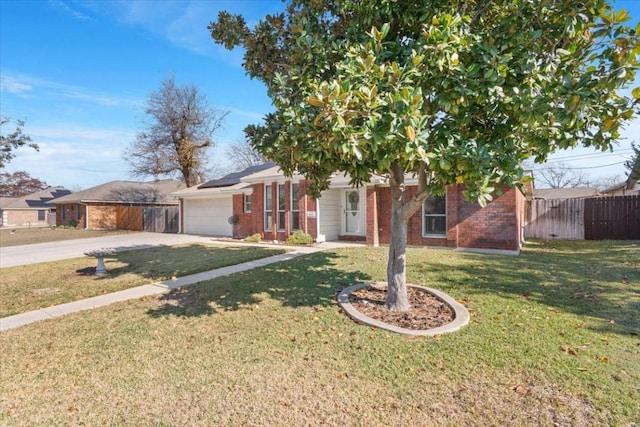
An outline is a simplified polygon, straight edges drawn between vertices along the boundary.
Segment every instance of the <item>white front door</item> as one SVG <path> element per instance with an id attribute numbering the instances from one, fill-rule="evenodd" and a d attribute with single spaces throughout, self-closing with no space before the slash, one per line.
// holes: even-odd
<path id="1" fill-rule="evenodd" d="M 365 216 L 364 209 L 364 199 L 362 196 L 362 191 L 359 189 L 348 189 L 343 192 L 342 202 L 343 214 L 342 228 L 345 235 L 364 235 L 364 220 Z"/>

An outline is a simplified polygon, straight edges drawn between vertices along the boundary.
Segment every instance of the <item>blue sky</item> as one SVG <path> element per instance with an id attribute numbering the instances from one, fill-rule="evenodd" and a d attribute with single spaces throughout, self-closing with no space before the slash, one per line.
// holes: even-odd
<path id="1" fill-rule="evenodd" d="M 7 167 L 8 171 L 24 170 L 52 185 L 61 185 L 73 190 L 90 187 L 118 179 L 133 179 L 122 157 L 123 150 L 135 140 L 136 133 L 143 129 L 143 106 L 150 93 L 158 89 L 164 79 L 173 76 L 179 85 L 194 84 L 205 97 L 210 106 L 230 111 L 225 128 L 215 136 L 219 146 L 211 154 L 212 162 L 229 166 L 224 154 L 224 146 L 243 139 L 242 129 L 248 124 L 257 122 L 272 108 L 263 84 L 249 79 L 241 68 L 241 51 L 229 52 L 213 42 L 206 28 L 222 9 L 243 14 L 251 26 L 266 14 L 282 10 L 283 4 L 278 0 L 229 1 L 207 0 L 180 1 L 94 0 L 0 0 L 0 113 L 14 120 L 26 121 L 25 131 L 41 148 L 39 152 L 21 148 Z M 613 153 L 596 153 L 592 148 L 558 152 L 550 159 L 578 168 L 592 177 L 618 175 L 623 178 L 625 170 L 621 162 L 630 157 L 630 141 L 640 141 L 640 119 L 636 119 L 625 132 L 625 138 Z M 635 23 L 640 21 L 640 0 L 617 0 L 616 5 L 630 11 Z"/>

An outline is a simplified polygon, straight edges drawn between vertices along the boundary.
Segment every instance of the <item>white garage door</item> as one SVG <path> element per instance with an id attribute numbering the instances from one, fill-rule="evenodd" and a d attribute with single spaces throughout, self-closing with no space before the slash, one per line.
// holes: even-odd
<path id="1" fill-rule="evenodd" d="M 232 236 L 232 225 L 227 221 L 232 214 L 232 196 L 219 198 L 199 200 L 184 200 L 184 232 L 187 234 L 198 234 L 216 236 Z"/>

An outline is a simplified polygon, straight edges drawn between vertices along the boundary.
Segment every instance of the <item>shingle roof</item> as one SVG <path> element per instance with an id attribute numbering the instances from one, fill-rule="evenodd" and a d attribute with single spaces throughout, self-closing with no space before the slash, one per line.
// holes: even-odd
<path id="1" fill-rule="evenodd" d="M 541 189 L 534 188 L 533 193 L 533 197 L 536 199 L 558 199 L 581 198 L 593 197 L 598 195 L 598 191 L 596 188 L 586 187 L 575 187 L 577 188 Z"/>
<path id="2" fill-rule="evenodd" d="M 54 208 L 56 203 L 52 200 L 72 194 L 70 190 L 65 189 L 61 187 L 50 187 L 50 188 L 18 198 L 9 204 L 3 207 L 3 209 L 39 209 Z"/>
<path id="3" fill-rule="evenodd" d="M 241 178 L 272 168 L 276 166 L 276 164 L 272 162 L 269 162 L 258 165 L 251 166 L 241 171 L 234 172 L 224 176 L 224 177 L 206 182 L 198 186 L 199 189 L 223 187 L 231 186 L 237 184 L 241 182 Z"/>
<path id="4" fill-rule="evenodd" d="M 0 209 L 4 208 L 7 206 L 8 206 L 18 200 L 18 198 L 16 197 L 0 197 Z"/>
<path id="5" fill-rule="evenodd" d="M 160 180 L 149 182 L 119 181 L 114 181 L 74 193 L 56 200 L 56 203 L 79 203 L 94 202 L 127 203 L 171 203 L 176 202 L 168 195 L 185 187 L 185 184 L 176 180 Z"/>

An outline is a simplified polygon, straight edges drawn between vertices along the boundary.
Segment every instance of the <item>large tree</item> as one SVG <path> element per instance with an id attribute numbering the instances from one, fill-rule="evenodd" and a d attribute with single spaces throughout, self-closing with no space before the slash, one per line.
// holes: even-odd
<path id="1" fill-rule="evenodd" d="M 4 172 L 0 173 L 0 196 L 7 197 L 20 197 L 40 191 L 50 187 L 45 182 L 33 177 L 26 171 L 17 171 L 12 173 L 8 172 Z"/>
<path id="2" fill-rule="evenodd" d="M 244 140 L 237 141 L 226 147 L 225 154 L 230 161 L 234 170 L 242 170 L 252 166 L 262 164 L 268 160 L 252 146 L 250 140 L 245 138 Z"/>
<path id="3" fill-rule="evenodd" d="M 0 116 L 0 128 L 3 132 L 0 132 L 0 168 L 4 168 L 15 156 L 15 150 L 26 145 L 38 151 L 39 147 L 37 144 L 33 143 L 31 137 L 24 134 L 23 130 L 24 126 L 24 121 L 18 120 L 16 123 L 16 127 L 14 131 L 5 135 L 4 132 L 4 128 L 10 121 L 9 117 Z"/>
<path id="4" fill-rule="evenodd" d="M 209 107 L 204 97 L 194 85 L 177 86 L 173 77 L 163 81 L 160 89 L 151 93 L 146 103 L 145 112 L 148 117 L 144 130 L 138 133 L 136 140 L 125 153 L 124 158 L 131 166 L 131 173 L 136 176 L 179 176 L 189 187 L 202 182 L 209 171 L 208 167 L 207 150 L 215 145 L 213 138 L 216 131 L 222 127 L 228 112 Z"/>
<path id="5" fill-rule="evenodd" d="M 588 186 L 589 182 L 588 178 L 584 172 L 570 168 L 567 164 L 560 162 L 562 163 L 549 164 L 539 169 L 535 172 L 535 177 L 536 181 L 550 188 L 573 188 L 583 186 Z"/>
<path id="6" fill-rule="evenodd" d="M 553 150 L 581 145 L 607 149 L 618 136 L 620 126 L 634 115 L 634 102 L 619 95 L 618 90 L 633 81 L 638 65 L 638 31 L 622 24 L 629 19 L 625 11 L 614 12 L 606 0 L 422 0 L 290 0 L 282 14 L 268 15 L 253 28 L 249 28 L 242 16 L 222 12 L 209 27 L 213 39 L 228 48 L 244 47 L 244 68 L 250 76 L 264 81 L 276 110 L 261 123 L 245 129 L 257 150 L 278 163 L 286 174 L 302 173 L 312 181 L 314 195 L 327 188 L 332 172 L 347 171 L 355 185 L 367 182 L 373 173 L 387 175 L 393 198 L 390 222 L 391 236 L 387 273 L 388 285 L 386 307 L 400 312 L 409 308 L 406 290 L 406 237 L 408 220 L 431 194 L 442 194 L 448 184 L 465 184 L 465 196 L 484 205 L 505 185 L 513 186 L 523 181 L 523 162 L 531 156 L 542 163 Z M 405 173 L 417 177 L 419 191 L 412 197 L 405 197 Z"/>

